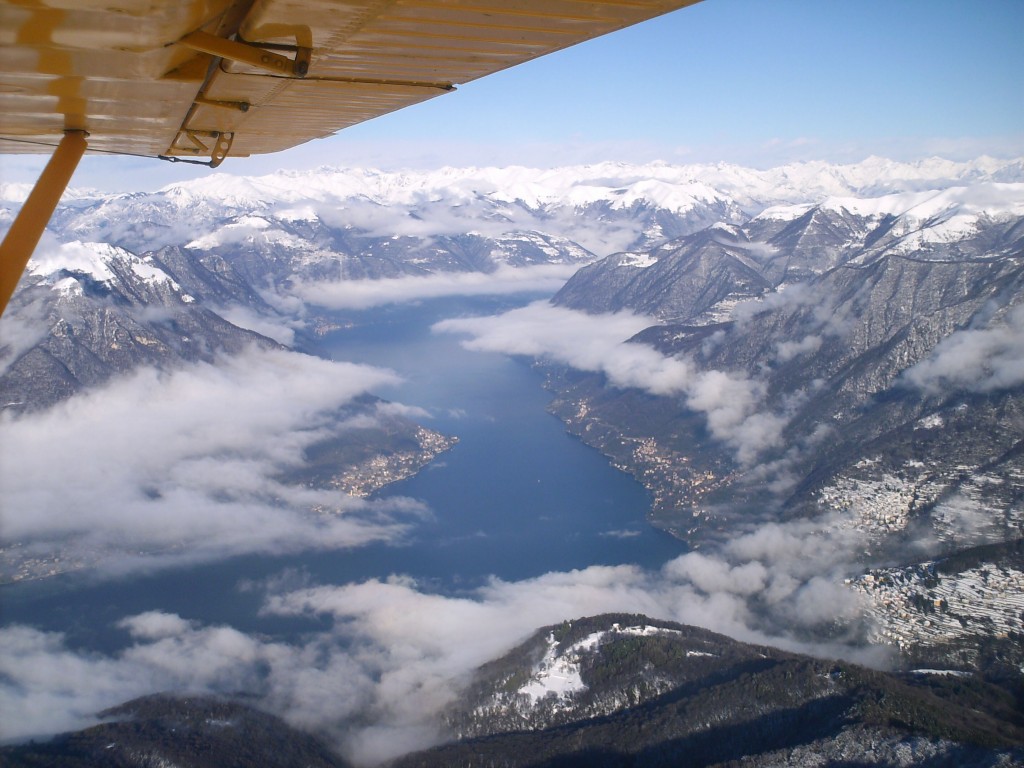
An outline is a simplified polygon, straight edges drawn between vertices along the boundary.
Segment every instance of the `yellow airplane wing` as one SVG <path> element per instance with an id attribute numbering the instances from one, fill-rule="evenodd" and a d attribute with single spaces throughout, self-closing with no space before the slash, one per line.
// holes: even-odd
<path id="1" fill-rule="evenodd" d="M 698 1 L 690 0 L 299 0 L 0 0 L 0 152 L 55 152 L 21 215 L 30 217 L 24 227 L 16 221 L 0 249 L 0 312 L 8 299 L 62 191 L 84 150 L 132 154 L 218 165 L 224 158 L 279 151 L 452 90 L 455 86 Z"/>

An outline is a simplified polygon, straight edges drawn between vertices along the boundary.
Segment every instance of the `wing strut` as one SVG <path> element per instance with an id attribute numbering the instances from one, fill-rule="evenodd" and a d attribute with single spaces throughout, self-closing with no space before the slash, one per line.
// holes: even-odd
<path id="1" fill-rule="evenodd" d="M 18 214 L 0 246 L 0 315 L 4 311 L 39 240 L 87 147 L 87 132 L 80 130 L 68 130 L 64 135 Z"/>

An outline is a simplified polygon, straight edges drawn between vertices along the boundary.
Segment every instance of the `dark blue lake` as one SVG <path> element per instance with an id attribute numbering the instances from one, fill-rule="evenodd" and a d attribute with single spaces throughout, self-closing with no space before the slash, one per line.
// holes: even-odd
<path id="1" fill-rule="evenodd" d="M 358 549 L 275 557 L 251 556 L 100 583 L 74 576 L 6 587 L 2 589 L 3 623 L 24 623 L 67 633 L 72 645 L 110 650 L 128 638 L 110 625 L 127 615 L 150 610 L 170 611 L 206 623 L 230 624 L 242 630 L 284 635 L 303 628 L 295 623 L 258 616 L 260 590 L 239 590 L 240 583 L 265 579 L 291 569 L 314 583 L 342 583 L 402 573 L 419 579 L 426 588 L 449 594 L 472 588 L 493 575 L 510 581 L 597 564 L 634 563 L 655 568 L 685 550 L 684 544 L 644 522 L 650 500 L 643 487 L 612 467 L 600 454 L 567 434 L 562 423 L 545 410 L 550 397 L 529 361 L 462 349 L 459 336 L 431 333 L 431 324 L 447 317 L 502 312 L 537 297 L 449 299 L 337 315 L 338 323 L 352 324 L 317 341 L 319 355 L 392 368 L 404 377 L 404 385 L 378 393 L 387 399 L 424 408 L 432 414 L 426 426 L 459 437 L 459 443 L 419 475 L 388 487 L 380 495 L 410 496 L 426 503 L 434 515 L 417 526 L 409 540 L 401 546 L 375 545 Z"/>

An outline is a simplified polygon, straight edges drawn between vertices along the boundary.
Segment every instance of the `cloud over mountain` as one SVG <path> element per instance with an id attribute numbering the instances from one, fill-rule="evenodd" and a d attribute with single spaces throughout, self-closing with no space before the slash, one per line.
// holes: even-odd
<path id="1" fill-rule="evenodd" d="M 452 702 L 477 666 L 508 651 L 538 627 L 568 618 L 610 612 L 638 612 L 711 628 L 737 638 L 800 650 L 849 656 L 873 664 L 884 663 L 884 656 L 845 644 L 854 637 L 859 607 L 854 594 L 835 585 L 852 570 L 859 539 L 855 531 L 840 531 L 826 522 L 772 525 L 749 532 L 718 551 L 685 554 L 652 571 L 633 566 L 596 566 L 517 581 L 494 580 L 462 595 L 441 595 L 405 576 L 340 585 L 306 584 L 294 574 L 266 582 L 263 615 L 325 618 L 331 625 L 288 642 L 247 634 L 227 626 L 201 624 L 168 612 L 152 611 L 124 617 L 118 625 L 131 635 L 125 648 L 108 656 L 70 649 L 63 636 L 16 625 L 0 630 L 0 692 L 14 714 L 2 725 L 5 737 L 22 736 L 88 724 L 96 711 L 145 692 L 170 689 L 199 692 L 248 693 L 295 725 L 329 734 L 346 755 L 361 764 L 372 764 L 439 741 L 439 712 Z M 803 643 L 800 632 L 823 623 L 850 628 L 849 638 L 838 634 L 830 646 Z"/>
<path id="2" fill-rule="evenodd" d="M 1017 306 L 985 327 L 964 329 L 956 332 L 941 341 L 926 358 L 905 371 L 902 377 L 906 382 L 930 394 L 959 390 L 974 392 L 987 392 L 1024 385 L 1024 306 Z"/>
<path id="3" fill-rule="evenodd" d="M 369 503 L 336 491 L 292 485 L 275 478 L 303 463 L 303 450 L 339 427 L 338 409 L 366 391 L 395 383 L 398 377 L 388 370 L 324 360 L 292 352 L 251 348 L 243 354 L 163 372 L 148 367 L 44 411 L 20 416 L 5 414 L 0 422 L 0 480 L 5 496 L 4 536 L 9 540 L 63 543 L 85 550 L 123 552 L 116 567 L 128 567 L 129 552 L 149 551 L 142 561 L 197 561 L 245 552 L 277 552 L 309 547 L 343 547 L 402 536 L 410 517 L 423 513 L 419 505 L 405 499 Z"/>
<path id="4" fill-rule="evenodd" d="M 578 268 L 575 264 L 545 264 L 522 267 L 499 266 L 494 273 L 470 272 L 445 272 L 422 276 L 407 276 L 392 278 L 305 282 L 299 283 L 292 289 L 293 293 L 309 303 L 333 309 L 363 309 L 388 304 L 457 295 L 496 295 L 557 290 Z"/>
<path id="5" fill-rule="evenodd" d="M 762 384 L 740 373 L 698 369 L 684 356 L 666 356 L 650 345 L 627 341 L 644 329 L 659 324 L 656 319 L 628 312 L 593 314 L 554 306 L 543 300 L 498 316 L 449 319 L 436 324 L 433 330 L 471 335 L 464 345 L 468 348 L 546 359 L 581 370 L 603 373 L 614 388 L 639 388 L 653 395 L 681 397 L 687 407 L 704 414 L 712 435 L 731 446 L 742 465 L 753 462 L 762 450 L 778 443 L 785 420 L 783 416 L 761 411 L 759 407 L 763 397 Z"/>

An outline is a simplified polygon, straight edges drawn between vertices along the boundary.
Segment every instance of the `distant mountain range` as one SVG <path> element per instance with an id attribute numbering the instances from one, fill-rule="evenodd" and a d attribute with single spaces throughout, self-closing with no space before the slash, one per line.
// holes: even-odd
<path id="1" fill-rule="evenodd" d="M 324 168 L 306 172 L 283 172 L 261 177 L 238 177 L 221 173 L 148 193 L 105 194 L 84 190 L 70 190 L 52 228 L 63 240 L 102 241 L 140 253 L 193 243 L 208 250 L 231 242 L 276 242 L 280 249 L 295 248 L 314 255 L 319 242 L 321 258 L 346 256 L 344 233 L 383 238 L 478 234 L 486 236 L 522 231 L 535 231 L 572 240 L 599 255 L 653 245 L 719 222 L 740 224 L 776 205 L 819 204 L 831 198 L 876 198 L 899 193 L 930 192 L 979 184 L 1024 182 L 1024 161 L 982 158 L 965 164 L 936 159 L 909 164 L 872 157 L 858 164 L 800 163 L 762 171 L 733 165 L 601 164 L 550 169 L 510 168 L 446 168 L 435 171 L 386 172 L 369 169 Z M 27 194 L 24 185 L 0 185 L 0 199 L 8 210 Z"/>

